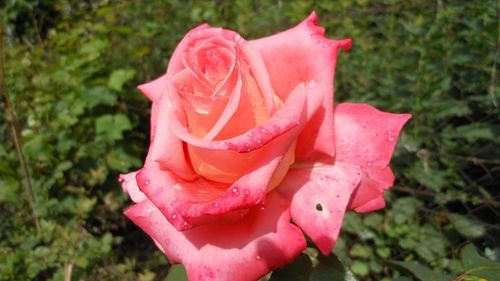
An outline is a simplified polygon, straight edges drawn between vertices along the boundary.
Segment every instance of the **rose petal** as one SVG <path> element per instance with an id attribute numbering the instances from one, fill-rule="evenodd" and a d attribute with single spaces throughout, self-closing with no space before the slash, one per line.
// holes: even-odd
<path id="1" fill-rule="evenodd" d="M 156 161 L 161 164 L 164 168 L 169 170 L 186 179 L 192 179 L 196 177 L 196 175 L 186 158 L 184 148 L 182 141 L 175 136 L 168 127 L 169 112 L 163 108 L 164 104 L 160 102 L 166 98 L 163 95 L 161 98 L 153 103 L 151 111 L 151 134 L 150 147 L 145 161 Z M 163 110 L 158 110 L 160 106 Z"/>
<path id="2" fill-rule="evenodd" d="M 290 210 L 293 221 L 313 240 L 323 254 L 327 255 L 331 252 L 339 234 L 346 208 L 352 193 L 358 185 L 361 179 L 361 171 L 359 167 L 355 165 L 318 165 L 299 167 L 290 170 L 288 174 L 277 190 L 288 198 L 291 202 Z"/>
<path id="3" fill-rule="evenodd" d="M 124 192 L 128 193 L 133 202 L 137 203 L 147 198 L 145 194 L 140 191 L 136 180 L 136 175 L 138 171 L 134 171 L 136 172 L 131 172 L 127 174 L 120 174 L 119 179 L 119 183 L 120 183 L 122 187 Z"/>
<path id="4" fill-rule="evenodd" d="M 158 99 L 165 92 L 166 88 L 167 81 L 166 79 L 166 75 L 162 75 L 162 76 L 154 80 L 144 84 L 137 86 L 137 89 L 140 91 L 147 97 L 152 101 L 154 101 Z"/>
<path id="5" fill-rule="evenodd" d="M 242 217 L 245 213 L 245 209 L 258 205 L 264 205 L 267 190 L 288 148 L 294 137 L 285 136 L 279 138 L 269 147 L 264 148 L 263 155 L 251 170 L 232 184 L 219 183 L 199 178 L 193 181 L 185 181 L 166 170 L 162 169 L 156 162 L 148 162 L 138 173 L 137 180 L 140 188 L 178 230 L 185 230 L 200 225 L 210 223 L 214 221 L 233 221 Z"/>
<path id="6" fill-rule="evenodd" d="M 355 194 L 349 207 L 358 211 L 370 211 L 384 207 L 383 200 L 383 196 L 384 190 L 392 186 L 394 178 L 388 166 L 398 138 L 403 125 L 411 118 L 411 114 L 393 114 L 380 111 L 371 106 L 364 104 L 342 103 L 335 108 L 335 124 L 336 146 L 337 153 L 335 161 L 341 163 L 349 163 L 361 166 L 364 174 L 359 190 Z M 369 206 L 363 206 L 371 202 Z"/>
<path id="7" fill-rule="evenodd" d="M 300 160 L 317 160 L 323 157 L 333 157 L 335 152 L 333 124 L 333 80 L 338 49 L 348 50 L 352 44 L 350 40 L 330 40 L 323 37 L 324 29 L 316 24 L 318 20 L 314 11 L 308 18 L 298 25 L 284 32 L 264 38 L 249 42 L 251 47 L 260 51 L 267 68 L 271 81 L 272 86 L 281 100 L 286 100 L 291 91 L 299 82 L 312 80 L 317 81 L 317 87 L 309 94 L 321 96 L 323 101 L 322 106 L 300 135 L 297 142 L 296 157 Z"/>
<path id="8" fill-rule="evenodd" d="M 384 208 L 385 206 L 384 194 L 385 190 L 393 186 L 394 176 L 390 167 L 381 168 L 376 168 L 364 169 L 364 176 L 358 188 L 354 193 L 348 207 L 348 209 L 355 209 L 356 212 L 368 212 Z"/>
<path id="9" fill-rule="evenodd" d="M 313 116 L 317 109 L 318 97 L 309 93 L 314 87 L 315 82 L 311 81 L 306 87 L 304 83 L 299 83 L 296 88 L 291 93 L 295 93 L 289 97 L 281 109 L 272 116 L 263 124 L 251 130 L 246 133 L 229 139 L 218 141 L 209 141 L 193 137 L 177 118 L 170 118 L 170 127 L 173 133 L 180 139 L 193 146 L 214 150 L 233 151 L 241 153 L 249 152 L 257 149 L 263 146 L 277 137 L 287 132 L 291 129 L 299 125 L 304 108 L 304 104 L 311 108 L 311 112 L 307 111 L 307 116 L 305 121 Z"/>
<path id="10" fill-rule="evenodd" d="M 194 181 L 185 181 L 177 177 L 166 169 L 162 169 L 156 162 L 148 162 L 138 174 L 137 178 L 139 187 L 147 196 L 164 214 L 171 223 L 179 230 L 185 230 L 195 226 L 211 222 L 219 216 L 232 212 L 227 220 L 232 220 L 234 216 L 233 212 L 264 204 L 266 194 L 268 190 L 281 181 L 281 177 L 285 176 L 288 166 L 293 162 L 287 156 L 289 151 L 293 146 L 299 132 L 318 108 L 321 101 L 307 94 L 308 87 L 301 83 L 294 91 L 288 101 L 289 105 L 285 104 L 282 109 L 288 113 L 288 106 L 299 107 L 295 109 L 301 111 L 300 115 L 296 121 L 298 125 L 257 150 L 259 157 L 254 157 L 249 165 L 247 160 L 238 164 L 239 155 L 245 156 L 251 153 L 242 154 L 229 151 L 218 152 L 214 155 L 207 154 L 202 158 L 208 163 L 213 159 L 215 164 L 223 159 L 223 165 L 227 165 L 228 158 L 223 158 L 229 153 L 234 153 L 235 161 L 228 164 L 231 165 L 248 165 L 248 169 L 242 172 L 241 176 L 227 184 L 210 181 L 201 178 Z M 201 194 L 210 195 L 202 197 L 193 194 L 193 189 Z M 218 178 L 227 176 L 219 171 Z M 296 114 L 291 111 L 288 117 Z M 269 128 L 263 131 L 258 133 L 266 133 Z M 248 141 L 256 142 L 255 138 Z"/>
<path id="11" fill-rule="evenodd" d="M 264 157 L 265 161 L 274 155 L 283 148 L 288 149 L 296 139 L 295 133 L 288 133 L 293 129 L 299 132 L 308 121 L 317 109 L 321 101 L 319 96 L 309 95 L 308 92 L 314 82 L 309 82 L 308 87 L 302 83 L 297 86 L 283 106 L 274 115 L 259 126 L 241 135 L 229 139 L 218 141 L 209 141 L 193 137 L 181 124 L 178 119 L 171 120 L 170 127 L 171 131 L 187 143 L 191 162 L 197 173 L 214 181 L 229 182 L 235 182 L 243 175 L 251 171 L 258 160 Z M 265 150 L 270 152 L 264 153 L 261 148 L 270 143 L 275 139 L 282 135 L 286 135 L 288 145 L 284 147 L 279 147 L 278 150 Z M 286 149 L 279 157 L 286 153 Z"/>
<path id="12" fill-rule="evenodd" d="M 280 97 L 277 97 L 273 88 L 271 82 L 267 68 L 264 62 L 261 54 L 258 50 L 254 49 L 248 41 L 243 41 L 240 45 L 241 50 L 244 55 L 253 75 L 262 95 L 264 105 L 268 113 L 271 114 L 278 108 L 276 101 Z"/>
<path id="13" fill-rule="evenodd" d="M 242 61 L 239 66 L 239 70 L 241 77 L 241 89 L 237 89 L 241 92 L 239 93 L 240 97 L 237 109 L 230 119 L 225 121 L 222 130 L 217 134 L 216 139 L 219 140 L 228 139 L 242 134 L 262 124 L 268 119 L 270 115 L 266 109 L 264 104 L 264 100 L 260 90 L 255 80 L 251 74 L 248 65 Z"/>
<path id="14" fill-rule="evenodd" d="M 245 218 L 235 223 L 229 224 L 214 224 L 200 227 L 184 232 L 178 232 L 156 208 L 152 201 L 146 200 L 127 209 L 124 214 L 141 228 L 160 245 L 160 249 L 165 253 L 171 263 L 181 263 L 185 266 L 189 280 L 193 281 L 200 280 L 247 280 L 252 281 L 258 279 L 274 269 L 289 263 L 306 248 L 306 243 L 302 233 L 297 227 L 290 223 L 290 215 L 288 209 L 288 202 L 276 193 L 271 193 L 268 197 L 269 206 L 264 209 L 258 208 L 251 210 Z"/>

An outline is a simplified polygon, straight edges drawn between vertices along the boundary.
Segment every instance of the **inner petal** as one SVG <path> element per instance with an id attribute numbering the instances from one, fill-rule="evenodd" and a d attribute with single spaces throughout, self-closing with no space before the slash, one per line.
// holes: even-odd
<path id="1" fill-rule="evenodd" d="M 172 81 L 182 101 L 181 103 L 187 118 L 187 126 L 192 135 L 199 138 L 203 138 L 213 127 L 227 106 L 230 95 L 225 93 L 234 87 L 236 77 L 234 77 L 227 82 L 224 88 L 220 90 L 221 95 L 211 95 L 209 90 L 204 87 L 198 80 L 193 77 L 192 73 L 188 70 L 185 69 L 175 75 Z"/>
<path id="2" fill-rule="evenodd" d="M 240 135 L 250 130 L 259 126 L 269 118 L 269 113 L 266 109 L 263 97 L 259 88 L 248 66 L 245 62 L 240 62 L 239 70 L 241 74 L 243 85 L 241 91 L 241 95 L 238 107 L 233 116 L 227 122 L 221 131 L 215 138 L 215 140 L 219 140 L 228 139 L 232 137 Z M 279 108 L 281 104 L 275 105 Z"/>
<path id="3" fill-rule="evenodd" d="M 199 68 L 205 79 L 209 82 L 212 87 L 212 89 L 216 89 L 220 87 L 220 84 L 224 82 L 226 77 L 228 76 L 234 60 L 234 55 L 224 48 L 212 46 L 208 46 L 208 48 L 205 48 L 198 51 L 196 59 Z"/>
<path id="4" fill-rule="evenodd" d="M 192 73 L 197 80 L 211 90 L 212 94 L 216 94 L 224 85 L 233 71 L 237 58 L 237 53 L 234 47 L 234 43 L 224 38 L 216 37 L 212 37 L 204 40 L 199 40 L 193 43 L 184 54 L 183 61 L 184 67 L 192 72 Z"/>

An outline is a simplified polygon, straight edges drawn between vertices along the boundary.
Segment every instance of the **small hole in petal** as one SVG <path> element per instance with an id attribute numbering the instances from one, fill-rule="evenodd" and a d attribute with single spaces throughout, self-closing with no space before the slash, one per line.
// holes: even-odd
<path id="1" fill-rule="evenodd" d="M 317 203 L 316 206 L 316 210 L 321 211 L 323 210 L 323 208 L 321 204 L 319 203 Z"/>

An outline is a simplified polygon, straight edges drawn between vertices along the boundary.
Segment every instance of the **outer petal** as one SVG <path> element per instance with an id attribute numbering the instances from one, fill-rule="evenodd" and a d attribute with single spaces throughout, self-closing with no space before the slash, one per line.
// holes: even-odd
<path id="1" fill-rule="evenodd" d="M 311 167 L 311 166 L 300 167 L 290 170 L 287 176 L 277 190 L 291 200 L 291 215 L 293 220 L 315 243 L 324 255 L 328 255 L 332 250 L 338 236 L 346 209 L 348 203 L 354 190 L 358 185 L 361 178 L 361 170 L 356 165 L 316 165 Z"/>
<path id="2" fill-rule="evenodd" d="M 166 108 L 158 108 L 162 105 L 159 101 L 155 101 L 152 106 L 151 113 L 151 137 L 150 146 L 146 161 L 158 161 L 164 168 L 169 170 L 186 179 L 192 179 L 196 177 L 194 172 L 186 157 L 184 147 L 182 141 L 173 134 L 168 126 L 168 120 L 170 117 Z M 159 100 L 165 99 L 162 96 Z"/>
<path id="3" fill-rule="evenodd" d="M 189 280 L 193 281 L 200 280 L 232 280 L 251 281 L 256 280 L 274 269 L 289 263 L 306 248 L 306 243 L 302 233 L 297 227 L 290 223 L 290 217 L 288 209 L 288 202 L 275 192 L 268 195 L 269 207 L 253 209 L 243 220 L 230 224 L 214 224 L 200 227 L 184 232 L 178 232 L 156 208 L 152 201 L 146 200 L 133 206 L 125 211 L 125 215 L 146 232 L 160 247 L 172 263 L 181 263 L 185 266 Z"/>
<path id="4" fill-rule="evenodd" d="M 128 193 L 133 202 L 137 203 L 142 201 L 142 200 L 146 199 L 146 195 L 140 191 L 136 181 L 136 175 L 138 171 L 134 171 L 136 172 L 131 172 L 127 174 L 121 174 L 119 177 L 119 182 L 122 186 L 124 192 Z"/>
<path id="5" fill-rule="evenodd" d="M 154 80 L 144 84 L 139 85 L 137 88 L 139 90 L 147 97 L 152 101 L 154 101 L 161 97 L 161 95 L 165 93 L 167 81 L 166 79 L 166 75 L 164 75 Z"/>
<path id="6" fill-rule="evenodd" d="M 349 207 L 351 209 L 364 212 L 379 209 L 385 206 L 383 198 L 384 190 L 392 186 L 394 178 L 392 172 L 388 166 L 402 127 L 411 117 L 411 114 L 395 114 L 382 112 L 371 106 L 364 104 L 343 103 L 336 107 L 335 112 L 336 158 L 335 162 L 342 163 L 349 163 L 358 165 L 362 167 L 364 174 L 360 187 L 356 192 Z"/>
<path id="7" fill-rule="evenodd" d="M 309 17 L 297 26 L 284 32 L 268 37 L 248 42 L 251 47 L 260 51 L 271 79 L 271 83 L 276 93 L 282 100 L 286 100 L 291 91 L 299 82 L 313 80 L 318 82 L 316 89 L 309 94 L 320 96 L 323 101 L 322 106 L 298 138 L 296 153 L 297 158 L 303 160 L 316 160 L 325 155 L 332 157 L 335 152 L 333 122 L 333 80 L 338 49 L 348 50 L 352 44 L 351 40 L 329 40 L 324 37 L 324 29 L 316 25 L 317 19 L 314 11 Z"/>
<path id="8" fill-rule="evenodd" d="M 357 190 L 354 193 L 348 208 L 350 209 L 354 209 L 358 212 L 368 212 L 384 208 L 385 206 L 384 194 L 385 190 L 393 186 L 394 176 L 390 167 L 383 168 L 371 168 L 365 169 L 365 176 Z M 358 206 L 354 208 L 353 206 Z"/>
<path id="9" fill-rule="evenodd" d="M 185 156 L 182 141 L 173 135 L 168 128 L 168 113 L 166 108 L 159 110 L 160 102 L 163 98 L 167 96 L 166 92 L 167 88 L 167 76 L 163 75 L 157 79 L 145 84 L 138 86 L 138 89 L 153 102 L 151 110 L 151 123 L 150 146 L 146 161 L 151 160 L 160 162 L 166 168 L 174 172 L 180 176 L 187 179 L 193 179 L 195 175 Z"/>

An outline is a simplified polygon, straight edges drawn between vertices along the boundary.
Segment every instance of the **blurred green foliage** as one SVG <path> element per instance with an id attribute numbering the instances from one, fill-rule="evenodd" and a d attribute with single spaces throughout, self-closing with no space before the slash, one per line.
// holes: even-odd
<path id="1" fill-rule="evenodd" d="M 178 0 L 164 1 L 59 0 L 47 1 L 7 0 L 0 3 L 0 15 L 6 34 L 4 45 L 5 78 L 13 105 L 35 196 L 34 210 L 30 207 L 26 180 L 19 165 L 4 102 L 0 109 L 0 280 L 164 280 L 169 268 L 164 258 L 145 235 L 122 216 L 121 212 L 128 202 L 117 183 L 117 174 L 140 167 L 147 148 L 149 127 L 149 102 L 133 88 L 164 73 L 171 53 L 186 31 L 202 22 L 235 30 L 250 40 L 289 28 L 315 10 L 331 38 L 353 37 L 355 48 L 339 56 L 336 78 L 336 101 L 369 102 L 385 111 L 412 113 L 414 117 L 405 129 L 392 165 L 398 179 L 395 188 L 387 194 L 386 210 L 368 214 L 348 213 L 335 252 L 360 280 L 411 280 L 411 270 L 392 266 L 395 260 L 457 277 L 469 268 L 459 254 L 463 245 L 473 241 L 485 256 L 482 260 L 500 260 L 500 194 L 500 154 L 499 20 L 499 2 L 492 0 L 451 1 L 441 0 L 400 1 L 396 0 L 282 1 L 210 1 Z M 317 277 L 329 270 L 328 262 L 312 274 Z M 35 228 L 33 211 L 40 222 L 40 229 Z M 281 271 L 274 276 L 288 276 Z"/>

